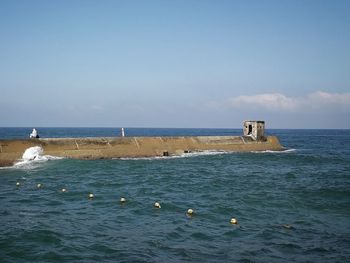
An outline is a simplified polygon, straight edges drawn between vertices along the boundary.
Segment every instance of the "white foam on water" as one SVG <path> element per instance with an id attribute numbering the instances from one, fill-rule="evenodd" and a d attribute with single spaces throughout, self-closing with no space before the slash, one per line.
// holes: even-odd
<path id="1" fill-rule="evenodd" d="M 207 150 L 209 151 L 194 152 L 188 153 L 184 153 L 180 155 L 163 156 L 147 157 L 136 157 L 118 158 L 114 158 L 112 159 L 127 160 L 163 160 L 172 159 L 185 158 L 201 156 L 219 155 L 226 154 L 240 153 L 241 152 L 233 151 L 213 151 Z M 285 149 L 287 150 L 277 151 L 270 150 L 258 151 L 252 151 L 249 153 L 272 153 L 276 154 L 287 153 L 295 152 L 297 150 L 295 149 Z"/>
<path id="2" fill-rule="evenodd" d="M 26 149 L 22 156 L 22 159 L 13 165 L 16 167 L 21 166 L 26 166 L 29 164 L 40 162 L 47 162 L 45 161 L 53 160 L 62 159 L 62 157 L 58 157 L 49 155 L 43 155 L 44 152 L 41 146 L 36 146 Z"/>
<path id="3" fill-rule="evenodd" d="M 31 147 L 27 149 L 26 149 L 22 156 L 22 159 L 26 161 L 29 161 L 34 160 L 38 158 L 43 154 L 43 151 L 42 147 L 38 146 L 33 146 L 35 147 Z"/>
<path id="4" fill-rule="evenodd" d="M 227 154 L 234 153 L 231 151 L 209 151 L 210 150 L 206 151 L 196 152 L 184 153 L 179 156 L 180 158 L 193 157 L 200 156 L 217 155 Z"/>
<path id="5" fill-rule="evenodd" d="M 289 153 L 294 152 L 297 150 L 295 149 L 285 149 L 287 150 L 275 151 L 271 150 L 259 151 L 252 151 L 252 153 Z"/>
<path id="6" fill-rule="evenodd" d="M 233 152 L 225 151 L 200 151 L 202 152 L 198 152 L 184 153 L 180 155 L 163 156 L 147 157 L 133 157 L 119 158 L 115 158 L 113 159 L 126 160 L 161 160 L 174 159 L 185 158 L 201 156 L 216 155 L 218 155 L 231 153 Z"/>

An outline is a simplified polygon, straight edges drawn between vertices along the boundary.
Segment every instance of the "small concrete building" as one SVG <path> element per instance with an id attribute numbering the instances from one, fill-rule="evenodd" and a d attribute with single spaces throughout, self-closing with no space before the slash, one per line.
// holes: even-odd
<path id="1" fill-rule="evenodd" d="M 264 134 L 265 130 L 265 122 L 263 121 L 244 121 L 243 126 L 243 135 L 246 136 L 250 136 L 255 140 L 264 140 L 265 138 Z"/>

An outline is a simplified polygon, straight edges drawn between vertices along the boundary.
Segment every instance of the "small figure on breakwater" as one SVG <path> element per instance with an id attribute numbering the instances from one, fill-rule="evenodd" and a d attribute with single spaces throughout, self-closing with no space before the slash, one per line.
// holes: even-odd
<path id="1" fill-rule="evenodd" d="M 39 135 L 36 129 L 34 127 L 31 134 L 30 133 L 30 138 L 39 138 Z"/>
<path id="2" fill-rule="evenodd" d="M 121 128 L 121 137 L 125 137 L 125 135 L 124 128 Z"/>

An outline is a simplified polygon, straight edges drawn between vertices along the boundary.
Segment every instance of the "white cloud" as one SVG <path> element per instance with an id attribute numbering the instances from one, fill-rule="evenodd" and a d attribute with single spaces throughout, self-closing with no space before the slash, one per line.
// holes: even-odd
<path id="1" fill-rule="evenodd" d="M 273 93 L 269 94 L 261 94 L 250 96 L 240 96 L 228 99 L 229 104 L 234 107 L 240 107 L 238 108 L 249 106 L 253 106 L 261 108 L 265 108 L 273 110 L 294 110 L 297 106 L 298 102 L 295 99 L 291 98 L 279 93 Z"/>
<path id="2" fill-rule="evenodd" d="M 349 107 L 350 105 L 350 93 L 329 93 L 321 91 L 316 91 L 318 92 L 313 93 L 308 96 L 309 102 L 311 102 L 316 106 L 331 105 L 335 105 Z"/>
<path id="3" fill-rule="evenodd" d="M 329 93 L 321 91 L 318 91 L 307 95 L 303 97 L 289 97 L 283 94 L 279 93 L 272 93 L 260 94 L 249 96 L 239 96 L 228 99 L 225 104 L 235 108 L 242 108 L 267 109 L 273 111 L 288 111 L 292 112 L 297 111 L 311 109 L 317 109 L 325 107 L 343 108 L 350 109 L 350 93 Z"/>

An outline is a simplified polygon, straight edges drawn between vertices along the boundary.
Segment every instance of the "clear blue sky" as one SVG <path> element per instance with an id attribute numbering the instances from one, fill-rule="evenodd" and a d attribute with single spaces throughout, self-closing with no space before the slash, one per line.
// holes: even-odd
<path id="1" fill-rule="evenodd" d="M 84 126 L 123 127 L 240 127 L 243 119 L 264 119 L 269 128 L 350 128 L 350 1 L 329 0 L 256 1 L 192 0 L 135 1 L 131 0 L 119 1 L 34 1 L 0 0 L 0 126 L 60 126 L 79 127 Z"/>

